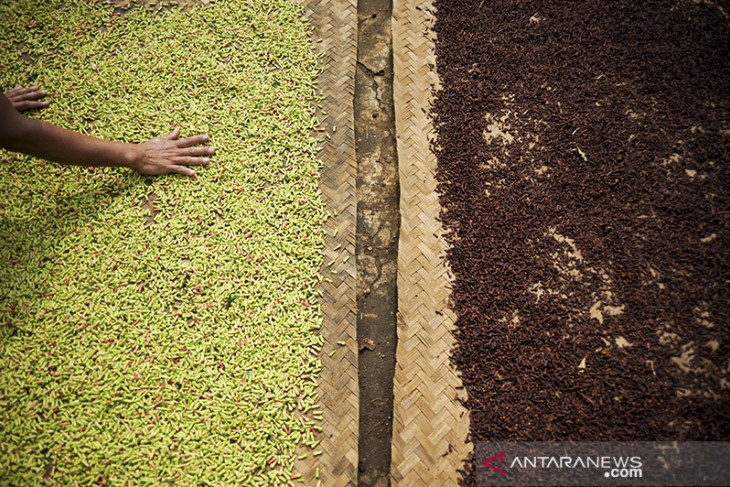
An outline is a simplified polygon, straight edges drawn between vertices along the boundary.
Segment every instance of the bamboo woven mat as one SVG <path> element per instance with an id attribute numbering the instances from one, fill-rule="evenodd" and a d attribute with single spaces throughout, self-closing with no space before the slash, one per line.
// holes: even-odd
<path id="1" fill-rule="evenodd" d="M 436 159 L 429 146 L 433 131 L 428 114 L 432 90 L 438 87 L 433 40 L 434 35 L 430 30 L 433 20 L 431 1 L 413 0 L 393 0 L 394 97 L 401 197 L 400 201 L 401 217 L 398 270 L 399 319 L 394 392 L 394 413 L 391 475 L 394 486 L 456 486 L 464 463 L 473 446 L 466 442 L 469 426 L 469 415 L 457 398 L 465 398 L 459 377 L 450 363 L 450 350 L 453 345 L 453 315 L 447 307 L 449 288 L 448 268 L 443 257 L 446 245 L 441 237 L 443 231 L 437 219 L 440 209 L 435 180 Z"/>
<path id="2" fill-rule="evenodd" d="M 321 442 L 316 449 L 322 455 L 296 461 L 295 472 L 301 474 L 304 485 L 353 486 L 357 483 L 359 396 L 357 363 L 358 357 L 356 334 L 356 275 L 355 260 L 356 196 L 356 170 L 353 107 L 357 41 L 357 0 L 302 0 L 306 15 L 313 26 L 319 52 L 323 55 L 321 61 L 322 71 L 317 82 L 325 97 L 319 117 L 323 134 L 319 157 L 323 164 L 320 180 L 320 187 L 328 211 L 332 216 L 326 223 L 326 248 L 324 253 L 325 263 L 336 262 L 332 267 L 323 266 L 322 273 L 326 279 L 321 283 L 323 322 L 321 333 L 325 341 L 321 355 L 322 369 L 318 381 L 319 404 L 323 414 L 322 431 L 316 438 Z M 307 453 L 303 447 L 299 453 Z M 337 342 L 346 342 L 344 347 Z"/>

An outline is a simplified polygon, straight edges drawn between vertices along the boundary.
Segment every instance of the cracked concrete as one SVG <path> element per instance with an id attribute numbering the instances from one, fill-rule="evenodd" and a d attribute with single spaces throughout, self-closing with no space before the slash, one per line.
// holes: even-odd
<path id="1" fill-rule="evenodd" d="M 393 72 L 392 64 L 391 2 L 387 0 L 360 0 L 358 4 L 358 52 L 354 106 L 356 148 L 358 163 L 357 186 L 357 229 L 356 248 L 358 275 L 357 288 L 360 399 L 359 479 L 358 486 L 381 487 L 390 485 L 390 469 L 393 403 L 393 379 L 395 363 L 397 294 L 396 285 L 397 263 L 397 239 L 399 227 L 399 190 L 392 89 Z"/>

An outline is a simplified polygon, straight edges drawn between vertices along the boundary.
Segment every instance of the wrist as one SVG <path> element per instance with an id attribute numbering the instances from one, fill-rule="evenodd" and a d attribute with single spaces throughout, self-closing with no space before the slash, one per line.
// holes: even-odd
<path id="1" fill-rule="evenodd" d="M 124 152 L 123 150 L 122 166 L 138 171 L 139 164 L 142 157 L 140 145 L 130 143 L 126 145 Z"/>

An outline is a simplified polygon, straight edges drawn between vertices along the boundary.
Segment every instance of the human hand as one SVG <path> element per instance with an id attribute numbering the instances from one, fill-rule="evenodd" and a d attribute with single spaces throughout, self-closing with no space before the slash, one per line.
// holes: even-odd
<path id="1" fill-rule="evenodd" d="M 48 101 L 39 100 L 47 95 L 47 90 L 40 90 L 38 86 L 31 86 L 29 87 L 19 87 L 13 88 L 4 92 L 17 111 L 24 111 L 43 108 L 49 105 Z"/>
<path id="2" fill-rule="evenodd" d="M 205 146 L 193 147 L 209 140 L 208 135 L 199 135 L 177 140 L 181 130 L 177 128 L 172 132 L 162 137 L 157 137 L 136 146 L 136 150 L 130 166 L 141 174 L 152 175 L 171 173 L 177 173 L 189 176 L 195 175 L 195 171 L 185 166 L 206 165 L 211 161 L 207 156 L 214 154 L 214 148 Z"/>

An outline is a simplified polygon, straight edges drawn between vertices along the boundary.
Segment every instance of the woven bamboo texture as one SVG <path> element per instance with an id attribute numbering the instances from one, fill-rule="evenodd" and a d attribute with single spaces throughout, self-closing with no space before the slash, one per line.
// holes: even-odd
<path id="1" fill-rule="evenodd" d="M 430 28 L 433 21 L 431 2 L 420 0 L 393 0 L 394 97 L 401 194 L 400 204 L 401 216 L 398 270 L 399 317 L 394 394 L 394 412 L 391 477 L 393 486 L 454 486 L 458 484 L 459 472 L 473 447 L 466 441 L 469 425 L 468 413 L 457 399 L 464 397 L 460 379 L 450 363 L 450 351 L 453 345 L 453 316 L 447 306 L 449 291 L 448 269 L 443 257 L 446 246 L 442 238 L 443 230 L 437 219 L 440 209 L 435 180 L 436 160 L 428 145 L 433 136 L 429 112 L 432 89 L 438 87 L 432 32 Z"/>
<path id="2" fill-rule="evenodd" d="M 357 166 L 355 154 L 353 106 L 357 42 L 357 0 L 302 0 L 306 15 L 313 26 L 318 50 L 322 55 L 320 63 L 322 71 L 317 82 L 324 95 L 322 110 L 319 114 L 322 131 L 320 159 L 323 164 L 320 179 L 320 187 L 328 212 L 333 216 L 327 220 L 324 258 L 326 263 L 335 262 L 331 267 L 323 266 L 322 275 L 332 281 L 325 280 L 321 283 L 323 322 L 321 333 L 325 340 L 321 355 L 322 370 L 318 380 L 319 407 L 323 413 L 322 432 L 316 437 L 320 442 L 317 448 L 323 454 L 296 461 L 294 471 L 302 475 L 303 485 L 344 486 L 353 486 L 357 483 L 359 396 L 357 363 L 358 357 L 356 334 L 356 270 L 355 266 L 356 190 L 356 176 Z M 308 453 L 302 448 L 300 454 Z M 337 342 L 346 342 L 344 347 Z"/>

